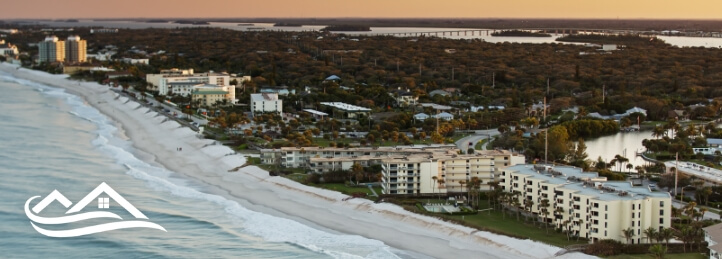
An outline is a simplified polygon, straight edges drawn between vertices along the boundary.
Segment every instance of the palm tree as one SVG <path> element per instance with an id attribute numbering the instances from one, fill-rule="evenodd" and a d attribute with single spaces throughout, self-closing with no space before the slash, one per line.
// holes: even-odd
<path id="1" fill-rule="evenodd" d="M 644 233 L 648 240 L 648 243 L 652 243 L 652 241 L 654 238 L 655 240 L 658 233 L 657 229 L 653 227 L 650 226 L 650 227 L 644 230 Z"/>
<path id="2" fill-rule="evenodd" d="M 650 246 L 649 251 L 650 255 L 655 259 L 663 259 L 665 256 L 667 251 L 667 247 L 663 246 L 660 244 L 656 244 L 652 246 Z"/>
<path id="3" fill-rule="evenodd" d="M 562 207 L 560 206 L 558 207 L 556 207 L 556 209 L 554 211 L 555 218 L 557 222 L 559 227 L 561 228 L 561 223 L 562 215 L 564 211 Z"/>
<path id="4" fill-rule="evenodd" d="M 579 230 L 577 234 L 577 239 L 578 241 L 581 235 L 581 232 L 583 224 L 584 224 L 584 220 L 582 219 L 580 219 L 578 220 Z"/>
<path id="5" fill-rule="evenodd" d="M 627 244 L 630 244 L 632 239 L 634 235 L 634 231 L 631 227 L 623 230 L 622 229 L 622 233 L 624 237 L 627 241 Z"/>
<path id="6" fill-rule="evenodd" d="M 464 180 L 460 180 L 459 183 L 461 187 L 461 191 L 463 194 L 464 190 L 464 186 L 467 182 Z"/>
<path id="7" fill-rule="evenodd" d="M 444 179 L 440 179 L 438 180 L 439 188 L 439 189 L 445 184 L 445 180 Z M 440 199 L 441 194 L 441 190 L 439 190 L 439 201 L 441 198 Z"/>
<path id="8" fill-rule="evenodd" d="M 543 199 L 540 204 L 540 205 L 542 209 L 543 218 L 543 222 L 547 231 L 548 234 L 547 217 L 549 214 L 550 213 L 548 209 L 550 207 L 550 203 L 548 199 Z"/>
<path id="9" fill-rule="evenodd" d="M 665 228 L 661 230 L 660 230 L 658 234 L 660 240 L 664 240 L 665 241 L 665 245 L 668 246 L 669 242 L 669 240 L 673 238 L 674 236 L 674 230 L 670 228 Z"/>
<path id="10" fill-rule="evenodd" d="M 432 179 L 434 183 L 432 186 L 432 193 L 435 193 L 435 189 L 437 185 L 436 183 L 438 179 L 438 177 L 436 176 L 432 176 Z"/>
<path id="11" fill-rule="evenodd" d="M 681 240 L 683 243 L 683 250 L 686 254 L 686 248 L 687 244 L 691 243 L 695 237 L 695 231 L 691 228 L 687 226 L 686 226 L 681 229 L 676 231 L 675 230 L 674 236 Z"/>
<path id="12" fill-rule="evenodd" d="M 524 202 L 524 207 L 527 212 L 531 213 L 531 210 L 534 204 L 534 201 L 530 199 L 525 199 Z M 534 226 L 536 220 L 534 220 Z"/>
<path id="13" fill-rule="evenodd" d="M 652 132 L 652 136 L 658 139 L 663 136 L 664 136 L 665 133 L 665 129 L 664 128 L 659 126 L 655 126 L 655 127 Z"/>
<path id="14" fill-rule="evenodd" d="M 520 214 L 520 210 L 521 204 L 518 198 L 514 197 L 511 205 L 514 207 L 516 211 L 517 221 L 519 221 Z"/>

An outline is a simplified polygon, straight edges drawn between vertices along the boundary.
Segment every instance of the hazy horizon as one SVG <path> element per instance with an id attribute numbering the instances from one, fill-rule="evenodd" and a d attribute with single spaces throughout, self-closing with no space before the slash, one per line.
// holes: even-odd
<path id="1" fill-rule="evenodd" d="M 589 2 L 582 2 L 575 0 L 552 0 L 548 1 L 524 0 L 486 3 L 470 0 L 449 0 L 438 3 L 403 0 L 390 1 L 372 0 L 357 2 L 312 0 L 302 1 L 279 0 L 271 2 L 259 2 L 243 0 L 230 2 L 218 0 L 208 0 L 199 5 L 197 1 L 184 0 L 170 1 L 166 0 L 150 1 L 131 0 L 117 1 L 78 0 L 74 1 L 60 0 L 26 0 L 6 3 L 0 13 L 1 19 L 105 19 L 109 18 L 130 19 L 169 18 L 226 18 L 249 19 L 276 18 L 414 18 L 418 19 L 453 18 L 465 18 L 550 19 L 584 19 L 707 20 L 721 20 L 718 10 L 722 9 L 722 1 L 712 0 L 696 0 L 665 2 L 650 0 L 612 0 Z"/>

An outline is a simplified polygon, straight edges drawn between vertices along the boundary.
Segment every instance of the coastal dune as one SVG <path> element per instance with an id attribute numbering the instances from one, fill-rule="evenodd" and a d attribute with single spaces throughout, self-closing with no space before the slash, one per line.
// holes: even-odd
<path id="1" fill-rule="evenodd" d="M 16 77 L 66 89 L 70 93 L 81 96 L 86 102 L 118 123 L 121 133 L 130 138 L 135 148 L 151 156 L 156 163 L 204 185 L 203 191 L 235 201 L 248 209 L 290 219 L 312 227 L 331 232 L 357 235 L 381 241 L 392 247 L 436 258 L 552 258 L 561 248 L 529 240 L 523 240 L 481 231 L 453 224 L 431 217 L 411 213 L 393 204 L 376 204 L 366 199 L 354 199 L 343 201 L 347 196 L 338 192 L 306 186 L 285 178 L 269 176 L 268 172 L 254 166 L 243 167 L 236 171 L 230 170 L 245 164 L 245 158 L 227 147 L 216 144 L 214 140 L 202 139 L 192 130 L 112 91 L 108 87 L 94 83 L 71 81 L 63 75 L 52 75 L 2 63 L 0 70 Z M 573 258 L 592 257 L 579 253 L 570 253 L 560 257 Z"/>

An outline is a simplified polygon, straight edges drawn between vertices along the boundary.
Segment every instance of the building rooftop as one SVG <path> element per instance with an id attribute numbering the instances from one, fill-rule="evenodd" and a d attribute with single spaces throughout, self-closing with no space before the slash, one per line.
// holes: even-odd
<path id="1" fill-rule="evenodd" d="M 600 200 L 632 200 L 643 199 L 647 197 L 659 197 L 666 198 L 670 197 L 668 192 L 653 191 L 649 188 L 645 186 L 633 186 L 631 182 L 619 181 L 607 181 L 605 177 L 599 177 L 597 173 L 593 172 L 584 172 L 579 168 L 568 166 L 557 166 L 527 165 L 518 165 L 507 168 L 506 171 L 516 171 L 553 184 L 560 184 L 563 188 L 572 190 L 578 193 L 590 196 L 594 196 Z"/>
<path id="2" fill-rule="evenodd" d="M 193 95 L 204 95 L 221 94 L 228 94 L 228 92 L 224 91 L 197 91 L 197 90 L 192 92 Z"/>
<path id="3" fill-rule="evenodd" d="M 304 111 L 305 111 L 312 114 L 322 116 L 326 116 L 329 114 L 322 112 L 312 109 L 304 109 Z"/>
<path id="4" fill-rule="evenodd" d="M 322 102 L 319 104 L 326 106 L 332 107 L 340 110 L 347 111 L 360 112 L 371 111 L 371 109 L 359 106 L 344 103 L 340 102 Z"/>
<path id="5" fill-rule="evenodd" d="M 444 105 L 442 105 L 431 103 L 422 103 L 418 104 L 421 105 L 423 107 L 431 107 L 432 109 L 441 110 L 451 110 L 452 108 L 452 107 Z"/>
<path id="6" fill-rule="evenodd" d="M 261 93 L 257 94 L 251 94 L 251 100 L 254 101 L 277 101 L 278 99 L 278 94 L 274 93 Z"/>

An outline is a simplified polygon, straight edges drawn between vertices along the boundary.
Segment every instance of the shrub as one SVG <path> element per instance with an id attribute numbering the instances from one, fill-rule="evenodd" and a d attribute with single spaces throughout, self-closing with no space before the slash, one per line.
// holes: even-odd
<path id="1" fill-rule="evenodd" d="M 619 241 L 608 239 L 603 239 L 589 245 L 585 248 L 584 253 L 599 256 L 611 256 L 619 254 L 622 252 L 623 246 Z"/>

